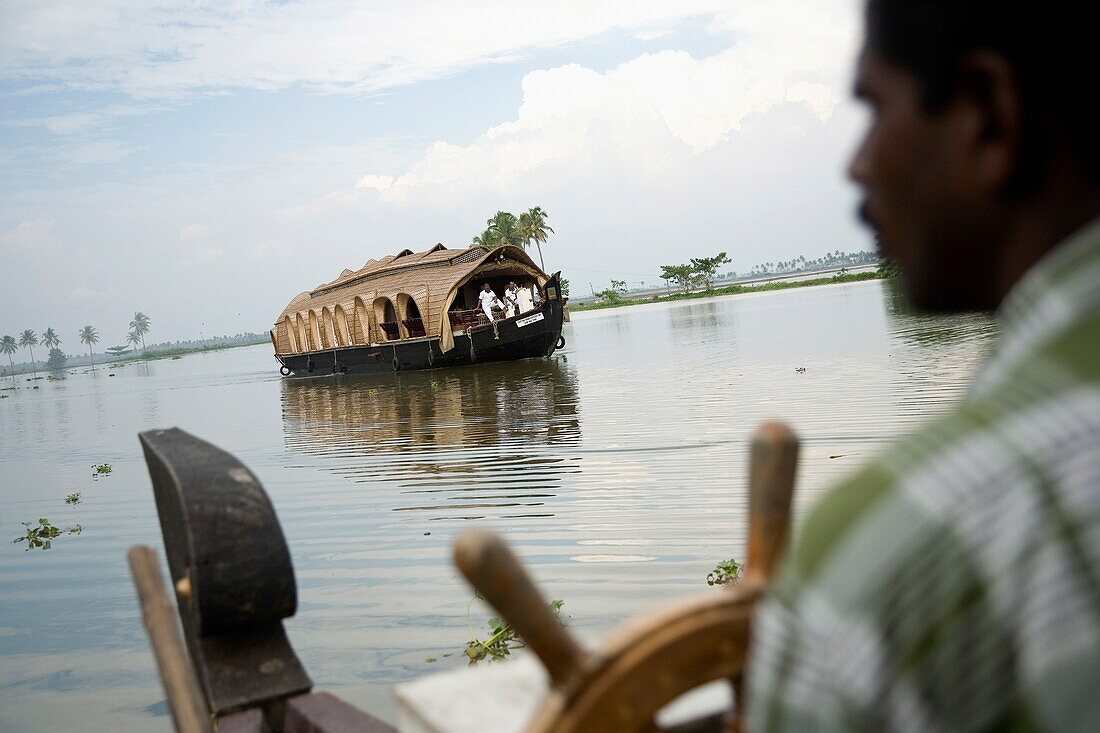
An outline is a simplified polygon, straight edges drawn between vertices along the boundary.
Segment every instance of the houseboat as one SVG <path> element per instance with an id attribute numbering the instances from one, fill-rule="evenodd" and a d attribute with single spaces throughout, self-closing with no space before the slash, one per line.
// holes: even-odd
<path id="1" fill-rule="evenodd" d="M 429 369 L 482 362 L 547 357 L 565 345 L 561 332 L 566 302 L 560 291 L 560 273 L 546 275 L 520 247 L 451 249 L 439 244 L 423 252 L 404 251 L 368 262 L 356 271 L 345 269 L 338 278 L 294 297 L 280 315 L 269 333 L 283 375 L 309 376 Z M 531 295 L 520 299 L 528 308 L 506 318 L 503 311 L 494 311 L 492 320 L 480 309 L 478 296 L 486 282 L 501 299 L 512 280 Z"/>

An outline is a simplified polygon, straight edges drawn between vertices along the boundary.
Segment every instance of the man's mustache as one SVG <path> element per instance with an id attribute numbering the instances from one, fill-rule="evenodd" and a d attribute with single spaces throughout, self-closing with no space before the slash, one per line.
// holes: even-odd
<path id="1" fill-rule="evenodd" d="M 857 208 L 857 215 L 860 221 L 862 222 L 872 229 L 876 229 L 876 222 L 871 214 L 868 201 L 864 200 Z"/>
<path id="2" fill-rule="evenodd" d="M 873 235 L 875 247 L 881 255 L 882 249 L 881 236 L 875 219 L 871 213 L 868 201 L 864 199 L 857 208 L 857 218 L 870 229 Z"/>

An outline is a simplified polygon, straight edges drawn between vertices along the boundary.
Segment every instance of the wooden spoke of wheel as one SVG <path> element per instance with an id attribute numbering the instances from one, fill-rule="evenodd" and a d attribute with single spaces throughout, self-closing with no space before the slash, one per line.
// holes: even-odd
<path id="1" fill-rule="evenodd" d="M 631 621 L 612 634 L 597 652 L 587 652 L 564 629 L 517 558 L 497 535 L 476 530 L 460 537 L 455 547 L 456 565 L 481 595 L 495 608 L 539 658 L 551 676 L 551 694 L 529 727 L 530 733 L 592 733 L 654 730 L 653 717 L 660 709 L 684 693 L 715 680 L 729 679 L 737 690 L 748 659 L 753 613 L 780 555 L 788 527 L 799 441 L 783 423 L 767 422 L 755 432 L 751 449 L 748 561 L 744 581 L 729 591 L 686 600 Z M 740 709 L 729 725 L 734 730 L 740 730 Z"/>

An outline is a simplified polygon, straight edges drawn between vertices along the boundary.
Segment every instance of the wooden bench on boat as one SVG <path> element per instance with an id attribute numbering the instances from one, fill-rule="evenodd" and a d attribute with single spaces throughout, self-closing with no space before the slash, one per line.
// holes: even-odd
<path id="1" fill-rule="evenodd" d="M 296 612 L 296 586 L 285 540 L 269 499 L 256 477 L 231 455 L 178 429 L 148 431 L 140 436 L 151 475 L 176 601 L 170 601 L 152 548 L 134 546 L 128 555 L 143 614 L 176 730 L 186 733 L 205 731 L 316 733 L 382 733 L 396 729 L 330 694 L 312 692 L 312 682 L 290 645 L 281 623 Z M 615 731 L 740 731 L 741 725 L 737 708 L 661 729 L 654 721 L 658 711 L 691 689 L 728 679 L 737 698 L 747 659 L 753 613 L 771 575 L 787 532 L 798 447 L 793 433 L 781 423 L 766 423 L 755 433 L 751 451 L 749 527 L 745 578 L 732 588 L 681 601 L 628 622 L 592 651 L 584 648 L 562 626 L 518 560 L 498 536 L 474 529 L 456 542 L 455 562 L 465 577 L 515 630 L 545 668 L 549 682 L 533 718 L 524 724 L 528 733 L 601 733 Z M 417 730 L 449 731 L 447 711 L 421 710 Z"/>

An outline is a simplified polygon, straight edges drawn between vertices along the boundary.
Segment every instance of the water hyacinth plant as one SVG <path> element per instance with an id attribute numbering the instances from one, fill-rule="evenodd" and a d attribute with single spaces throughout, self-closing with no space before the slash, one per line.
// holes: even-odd
<path id="1" fill-rule="evenodd" d="M 711 586 L 725 586 L 738 581 L 742 572 L 743 568 L 742 564 L 733 559 L 729 559 L 721 562 L 706 576 L 707 584 Z"/>
<path id="2" fill-rule="evenodd" d="M 62 530 L 45 518 L 39 518 L 37 525 L 23 522 L 27 534 L 16 538 L 11 542 L 15 544 L 26 542 L 28 546 L 23 549 L 27 551 L 34 549 L 48 550 L 52 548 L 52 540 L 56 538 L 62 534 Z M 68 528 L 65 532 L 70 535 L 76 535 L 82 533 L 82 526 L 78 524 Z"/>
<path id="3" fill-rule="evenodd" d="M 491 661 L 497 661 L 505 659 L 509 656 L 511 651 L 525 646 L 517 636 L 513 627 L 499 618 L 493 618 L 488 621 L 490 634 L 484 642 L 475 637 L 466 644 L 464 652 L 471 665 L 487 658 Z M 564 604 L 564 600 L 556 599 L 549 602 L 549 607 L 554 614 L 560 618 L 560 610 Z"/>

